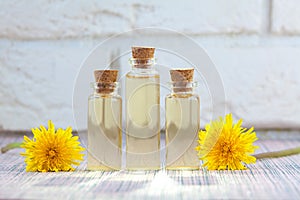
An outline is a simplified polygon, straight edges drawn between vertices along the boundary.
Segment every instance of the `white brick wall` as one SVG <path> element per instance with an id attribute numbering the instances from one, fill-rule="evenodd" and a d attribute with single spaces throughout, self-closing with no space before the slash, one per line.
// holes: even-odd
<path id="1" fill-rule="evenodd" d="M 4 38 L 15 39 L 55 39 L 64 38 L 99 37 L 114 34 L 134 28 L 153 26 L 160 26 L 177 30 L 181 32 L 197 34 L 215 34 L 238 33 L 255 33 L 260 31 L 263 8 L 261 0 L 245 0 L 241 4 L 239 0 L 193 0 L 189 3 L 178 1 L 169 0 L 163 1 L 152 0 L 143 2 L 135 0 L 125 1 L 111 1 L 107 0 L 101 1 L 68 0 L 64 1 L 54 1 L 48 0 L 28 1 L 10 0 L 10 1 L 0 1 L 0 25 L 1 29 L 0 36 Z"/>
<path id="2" fill-rule="evenodd" d="M 272 21 L 272 32 L 278 34 L 284 35 L 285 34 L 292 35 L 296 35 L 300 34 L 300 19 L 299 21 L 300 15 L 300 2 L 297 0 L 273 0 Z"/>
<path id="3" fill-rule="evenodd" d="M 72 93 L 75 79 L 81 63 L 91 50 L 99 43 L 111 35 L 137 28 L 153 26 L 172 29 L 188 35 L 205 48 L 221 74 L 224 85 L 226 97 L 225 105 L 228 112 L 232 112 L 234 117 L 243 117 L 247 126 L 253 125 L 259 128 L 300 128 L 300 59 L 300 28 L 299 17 L 300 5 L 297 0 L 220 0 L 200 1 L 194 0 L 187 2 L 169 0 L 165 1 L 84 1 L 59 1 L 51 0 L 29 1 L 9 0 L 11 1 L 0 1 L 0 89 L 0 126 L 4 129 L 27 129 L 40 124 L 45 124 L 48 119 L 52 119 L 59 126 L 74 125 L 72 110 Z M 122 53 L 129 50 L 131 40 L 130 35 L 117 42 L 105 47 L 108 52 L 98 57 L 108 61 L 111 51 L 119 47 Z M 177 35 L 162 35 L 156 34 L 155 38 L 167 44 L 176 43 Z M 209 109 L 203 104 L 202 115 L 204 119 L 202 125 L 207 122 Z M 124 74 L 129 68 L 126 63 L 121 66 Z M 151 36 L 140 36 L 147 41 Z M 84 123 L 77 128 L 86 128 Z M 209 101 L 205 96 L 203 102 Z M 172 66 L 175 61 L 169 61 Z M 81 105 L 86 108 L 86 104 Z"/>
<path id="4" fill-rule="evenodd" d="M 179 1 L 175 5 L 173 0 L 168 0 L 157 3 L 159 1 L 150 1 L 147 3 L 141 5 L 135 6 L 135 27 L 156 26 L 160 26 L 173 29 L 188 34 L 222 34 L 245 33 L 245 34 L 256 33 L 260 31 L 263 12 L 263 5 L 261 0 L 245 0 L 241 4 L 239 0 L 194 0 L 189 3 L 185 1 Z"/>

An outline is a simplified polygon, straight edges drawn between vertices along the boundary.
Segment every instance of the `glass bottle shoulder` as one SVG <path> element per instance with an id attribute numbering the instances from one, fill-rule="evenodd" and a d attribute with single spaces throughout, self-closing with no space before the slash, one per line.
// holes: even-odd
<path id="1" fill-rule="evenodd" d="M 170 93 L 172 94 L 168 94 L 166 97 L 166 99 L 187 99 L 193 101 L 200 101 L 200 98 L 198 94 L 192 93 Z"/>
<path id="2" fill-rule="evenodd" d="M 122 97 L 118 94 L 113 94 L 109 93 L 109 94 L 96 93 L 92 93 L 89 97 L 88 99 L 90 100 L 97 99 L 112 99 L 118 101 L 118 100 L 122 101 Z"/>
<path id="3" fill-rule="evenodd" d="M 160 78 L 160 76 L 157 70 L 153 69 L 134 69 L 132 70 L 126 74 L 126 77 L 129 78 L 135 78 L 142 77 L 140 78 L 147 77 Z"/>

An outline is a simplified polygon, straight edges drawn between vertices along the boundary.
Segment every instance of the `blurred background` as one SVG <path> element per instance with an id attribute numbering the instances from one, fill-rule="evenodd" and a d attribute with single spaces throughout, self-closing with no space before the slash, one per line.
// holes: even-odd
<path id="1" fill-rule="evenodd" d="M 145 1 L 130 0 L 126 1 L 108 0 L 96 1 L 72 0 L 0 0 L 0 130 L 27 130 L 42 124 L 46 125 L 47 120 L 52 119 L 56 126 L 65 127 L 74 124 L 72 103 L 74 86 L 82 63 L 89 54 L 97 45 L 113 35 L 139 28 L 152 27 L 170 29 L 186 35 L 196 43 L 203 47 L 215 65 L 222 80 L 226 99 L 216 106 L 226 107 L 226 112 L 232 112 L 235 118 L 243 118 L 246 126 L 254 126 L 258 129 L 300 129 L 300 5 L 298 0 L 192 0 L 187 2 L 170 0 L 160 1 L 151 0 Z M 119 37 L 119 42 L 115 42 L 105 46 L 105 53 L 98 56 L 102 60 L 109 64 L 112 57 L 130 51 L 130 42 L 133 36 Z M 151 41 L 151 37 L 167 45 L 176 43 L 179 36 L 170 32 L 166 34 L 162 33 L 141 34 L 142 41 Z M 131 69 L 126 61 L 119 63 L 123 73 Z M 204 118 L 208 119 L 210 109 L 200 111 Z M 79 125 L 77 129 L 86 129 L 85 123 Z M 176 64 L 177 60 L 167 60 L 171 65 Z M 87 108 L 87 102 L 83 102 L 81 106 Z M 92 81 L 92 75 L 90 80 L 86 80 L 87 84 Z M 82 115 L 87 115 L 83 110 Z"/>

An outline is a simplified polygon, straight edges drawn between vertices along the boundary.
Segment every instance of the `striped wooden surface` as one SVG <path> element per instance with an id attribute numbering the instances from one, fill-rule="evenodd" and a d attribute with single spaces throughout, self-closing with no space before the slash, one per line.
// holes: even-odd
<path id="1" fill-rule="evenodd" d="M 96 198 L 101 199 L 151 199 L 155 198 L 166 199 L 263 199 L 300 199 L 300 155 L 296 155 L 282 158 L 261 160 L 254 165 L 249 165 L 249 170 L 241 171 L 207 171 L 202 169 L 198 171 L 144 171 L 128 172 L 124 170 L 113 172 L 95 172 L 85 171 L 86 161 L 74 172 L 46 173 L 31 173 L 25 172 L 25 165 L 22 158 L 19 154 L 22 150 L 17 149 L 4 154 L 0 154 L 0 199 L 6 199 L 10 198 L 17 199 L 23 198 L 28 199 L 92 199 Z M 267 133 L 259 134 L 262 139 L 255 143 L 261 147 L 257 152 L 273 151 L 300 146 L 300 132 L 287 133 Z M 0 138 L 0 147 L 11 142 L 22 141 L 22 136 L 13 134 L 7 134 L 1 133 Z"/>

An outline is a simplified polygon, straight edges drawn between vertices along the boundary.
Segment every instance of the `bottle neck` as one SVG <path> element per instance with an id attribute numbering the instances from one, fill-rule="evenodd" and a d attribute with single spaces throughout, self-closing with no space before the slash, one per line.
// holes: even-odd
<path id="1" fill-rule="evenodd" d="M 171 82 L 171 94 L 180 95 L 190 95 L 194 93 L 194 89 L 197 85 L 197 83 L 195 82 Z"/>
<path id="2" fill-rule="evenodd" d="M 133 70 L 153 70 L 156 63 L 156 59 L 155 58 L 143 59 L 136 58 L 132 58 L 128 60 L 130 61 L 129 62 L 132 67 Z"/>
<path id="3" fill-rule="evenodd" d="M 99 82 L 94 82 L 96 83 L 91 83 L 91 86 L 94 90 L 94 94 L 113 95 L 117 95 L 118 83 L 116 82 L 111 83 Z"/>

